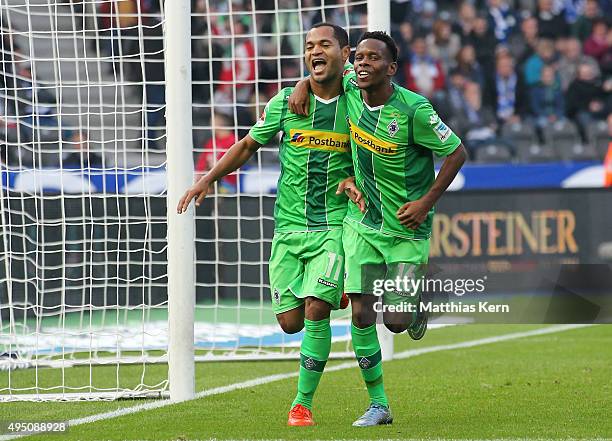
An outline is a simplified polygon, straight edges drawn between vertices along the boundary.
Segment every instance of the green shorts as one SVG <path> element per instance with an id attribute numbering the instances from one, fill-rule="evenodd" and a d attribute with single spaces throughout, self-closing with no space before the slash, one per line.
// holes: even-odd
<path id="1" fill-rule="evenodd" d="M 342 229 L 321 231 L 277 233 L 273 237 L 269 267 L 270 285 L 273 309 L 275 314 L 279 314 L 300 306 L 304 303 L 306 297 L 312 296 L 329 303 L 333 309 L 338 309 L 343 290 L 344 274 L 344 254 L 342 244 Z"/>
<path id="2" fill-rule="evenodd" d="M 343 231 L 343 244 L 346 262 L 345 292 L 353 294 L 369 294 L 384 295 L 384 304 L 397 304 L 409 297 L 418 300 L 421 290 L 415 291 L 409 288 L 414 284 L 400 284 L 400 292 L 393 288 L 390 292 L 381 286 L 385 280 L 395 280 L 396 278 L 417 280 L 425 276 L 430 244 L 429 239 L 423 240 L 413 240 L 384 234 L 353 221 L 345 220 Z"/>

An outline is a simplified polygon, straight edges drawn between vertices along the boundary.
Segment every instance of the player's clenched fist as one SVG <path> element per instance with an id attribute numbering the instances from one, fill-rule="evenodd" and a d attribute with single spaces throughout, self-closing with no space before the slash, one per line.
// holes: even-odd
<path id="1" fill-rule="evenodd" d="M 401 224 L 410 229 L 415 230 L 425 221 L 431 208 L 430 205 L 421 200 L 414 201 L 411 201 L 406 203 L 398 209 L 396 215 Z"/>
<path id="2" fill-rule="evenodd" d="M 205 175 L 188 190 L 184 194 L 180 200 L 177 206 L 177 213 L 180 214 L 186 212 L 189 205 L 192 199 L 196 198 L 195 203 L 196 207 L 198 207 L 210 191 L 211 187 L 211 184 Z"/>

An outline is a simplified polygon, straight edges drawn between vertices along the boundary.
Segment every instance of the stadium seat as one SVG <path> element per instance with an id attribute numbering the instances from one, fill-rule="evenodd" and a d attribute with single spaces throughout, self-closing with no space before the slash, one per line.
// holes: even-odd
<path id="1" fill-rule="evenodd" d="M 475 162 L 482 163 L 495 163 L 510 162 L 512 159 L 512 153 L 508 147 L 504 145 L 498 144 L 489 144 L 484 146 L 480 147 L 475 151 L 474 156 Z"/>
<path id="2" fill-rule="evenodd" d="M 556 151 L 549 145 L 541 145 L 534 142 L 530 143 L 520 142 L 516 144 L 518 158 L 520 162 L 529 163 L 546 162 L 550 162 L 558 160 L 559 156 Z"/>
<path id="3" fill-rule="evenodd" d="M 594 146 L 588 144 L 584 144 L 577 142 L 570 147 L 562 149 L 559 153 L 560 153 L 562 159 L 566 161 L 587 161 L 598 160 L 600 155 L 597 151 Z"/>
<path id="4" fill-rule="evenodd" d="M 502 138 L 508 139 L 515 144 L 521 143 L 525 143 L 532 146 L 536 141 L 536 133 L 533 124 L 527 121 L 511 123 L 505 123 L 502 127 L 501 134 Z"/>
<path id="5" fill-rule="evenodd" d="M 600 120 L 602 121 L 595 121 L 591 124 L 589 126 L 587 130 L 588 132 L 588 136 L 591 146 L 593 146 L 597 153 L 599 159 L 603 160 L 607 152 L 609 141 L 610 143 L 610 137 L 608 134 L 608 129 L 606 121 Z"/>
<path id="6" fill-rule="evenodd" d="M 546 144 L 553 148 L 561 158 L 565 159 L 571 157 L 571 151 L 575 145 L 581 142 L 577 127 L 572 122 L 565 120 L 560 120 L 543 129 L 543 132 Z"/>

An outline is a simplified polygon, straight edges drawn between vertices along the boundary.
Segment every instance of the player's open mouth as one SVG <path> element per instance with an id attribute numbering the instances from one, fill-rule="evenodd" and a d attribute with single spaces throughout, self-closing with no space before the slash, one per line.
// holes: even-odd
<path id="1" fill-rule="evenodd" d="M 321 73 L 324 71 L 327 64 L 326 60 L 325 60 L 321 58 L 317 58 L 312 60 L 312 68 L 314 73 Z"/>
<path id="2" fill-rule="evenodd" d="M 370 77 L 370 73 L 368 71 L 362 70 L 357 73 L 357 74 L 358 79 L 362 79 L 364 80 L 369 78 Z"/>

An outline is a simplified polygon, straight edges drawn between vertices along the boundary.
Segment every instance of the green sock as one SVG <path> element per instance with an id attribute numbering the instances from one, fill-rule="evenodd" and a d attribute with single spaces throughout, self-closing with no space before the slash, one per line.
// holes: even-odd
<path id="1" fill-rule="evenodd" d="M 381 352 L 376 329 L 376 324 L 362 329 L 358 328 L 351 324 L 352 343 L 356 357 L 372 403 L 380 404 L 388 407 L 388 400 L 384 390 Z"/>
<path id="2" fill-rule="evenodd" d="M 328 359 L 331 347 L 331 335 L 330 318 L 318 321 L 304 320 L 305 327 L 305 331 L 301 346 L 300 356 L 301 360 L 299 377 L 298 382 L 298 391 L 291 407 L 300 404 L 309 409 L 312 409 L 312 401 L 314 393 L 318 385 L 326 363 Z"/>

